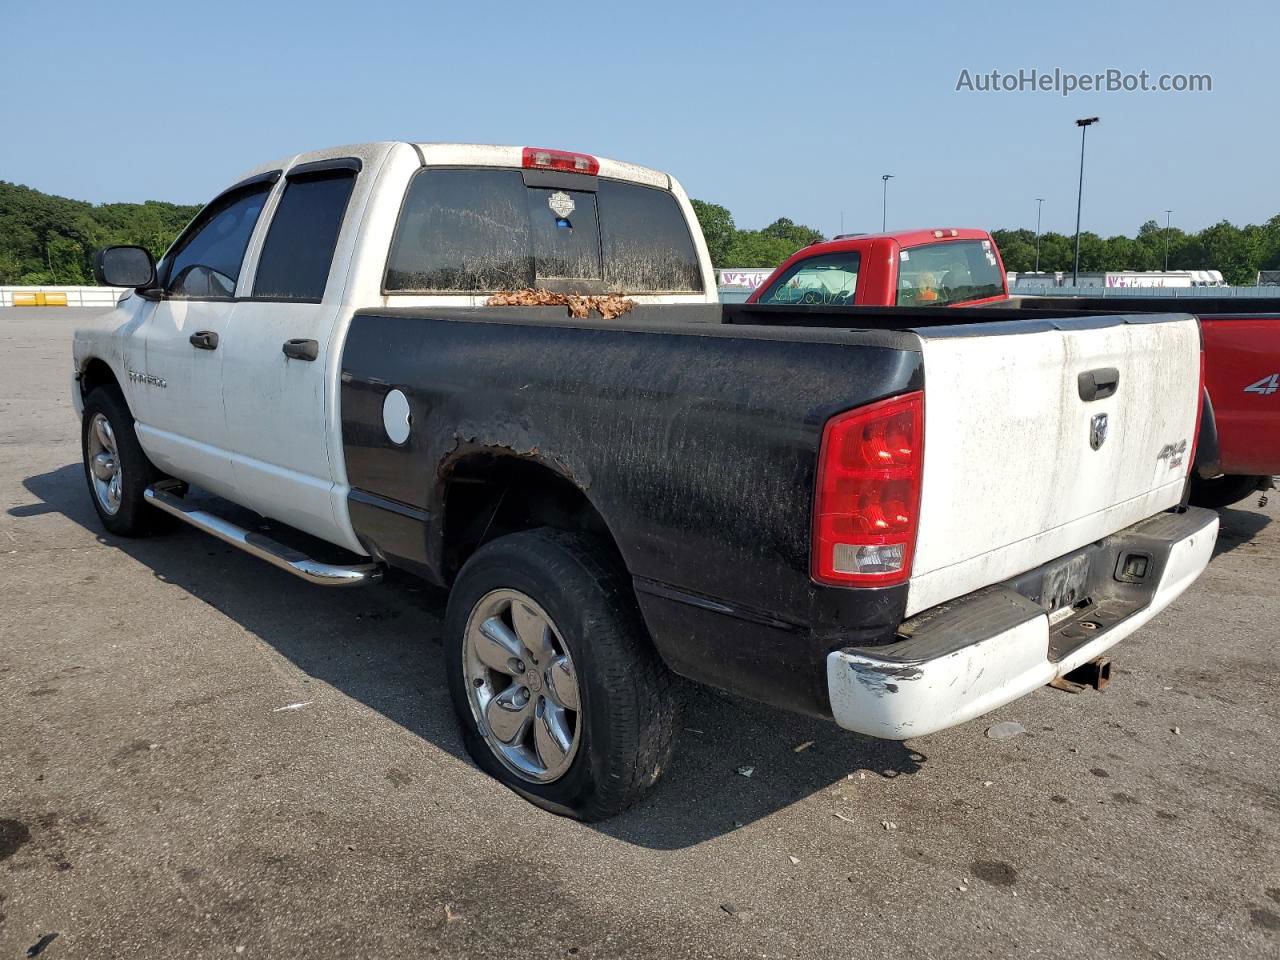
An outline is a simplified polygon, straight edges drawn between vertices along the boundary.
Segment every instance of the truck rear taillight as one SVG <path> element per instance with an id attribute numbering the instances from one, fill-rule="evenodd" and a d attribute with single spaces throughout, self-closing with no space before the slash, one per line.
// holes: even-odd
<path id="1" fill-rule="evenodd" d="M 590 155 L 550 149 L 526 147 L 522 149 L 522 164 L 523 168 L 555 170 L 596 176 L 599 170 L 599 161 Z"/>
<path id="2" fill-rule="evenodd" d="M 819 458 L 815 502 L 811 573 L 816 582 L 841 586 L 885 586 L 903 583 L 909 578 L 918 525 L 923 462 L 923 393 L 917 391 L 834 416 L 825 424 Z"/>

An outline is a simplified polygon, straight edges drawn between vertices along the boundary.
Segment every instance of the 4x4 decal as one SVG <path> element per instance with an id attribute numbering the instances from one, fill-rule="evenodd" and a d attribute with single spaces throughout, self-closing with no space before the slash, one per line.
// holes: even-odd
<path id="1" fill-rule="evenodd" d="M 1245 387 L 1243 392 L 1265 395 L 1270 395 L 1276 393 L 1280 388 L 1280 374 L 1272 374 L 1252 384 Z"/>

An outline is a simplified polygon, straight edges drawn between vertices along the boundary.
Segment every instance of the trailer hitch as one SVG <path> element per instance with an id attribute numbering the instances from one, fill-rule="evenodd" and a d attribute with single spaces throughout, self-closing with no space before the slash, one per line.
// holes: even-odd
<path id="1" fill-rule="evenodd" d="M 1075 694 L 1082 692 L 1085 687 L 1092 687 L 1100 692 L 1110 684 L 1112 664 L 1110 658 L 1099 656 L 1085 663 L 1062 676 L 1050 681 L 1048 685 L 1056 689 Z"/>

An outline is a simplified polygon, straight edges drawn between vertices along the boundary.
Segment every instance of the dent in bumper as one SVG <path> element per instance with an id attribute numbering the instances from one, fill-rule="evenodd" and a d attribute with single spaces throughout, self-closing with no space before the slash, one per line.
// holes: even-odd
<path id="1" fill-rule="evenodd" d="M 908 661 L 877 657 L 874 651 L 838 650 L 827 656 L 827 677 L 833 716 L 840 727 L 884 739 L 901 740 L 930 733 L 970 720 L 1024 695 L 1092 659 L 1146 624 L 1187 588 L 1208 565 L 1216 539 L 1219 519 L 1213 513 L 1193 532 L 1171 543 L 1162 576 L 1149 604 L 1056 661 L 1049 658 L 1050 627 L 1046 613 L 933 658 Z"/>

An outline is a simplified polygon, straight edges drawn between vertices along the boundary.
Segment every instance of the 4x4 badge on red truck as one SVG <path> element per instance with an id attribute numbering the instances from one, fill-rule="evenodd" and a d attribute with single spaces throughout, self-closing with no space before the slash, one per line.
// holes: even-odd
<path id="1" fill-rule="evenodd" d="M 1244 392 L 1256 393 L 1263 395 L 1270 395 L 1276 393 L 1280 388 L 1280 374 L 1272 374 L 1244 388 Z"/>

